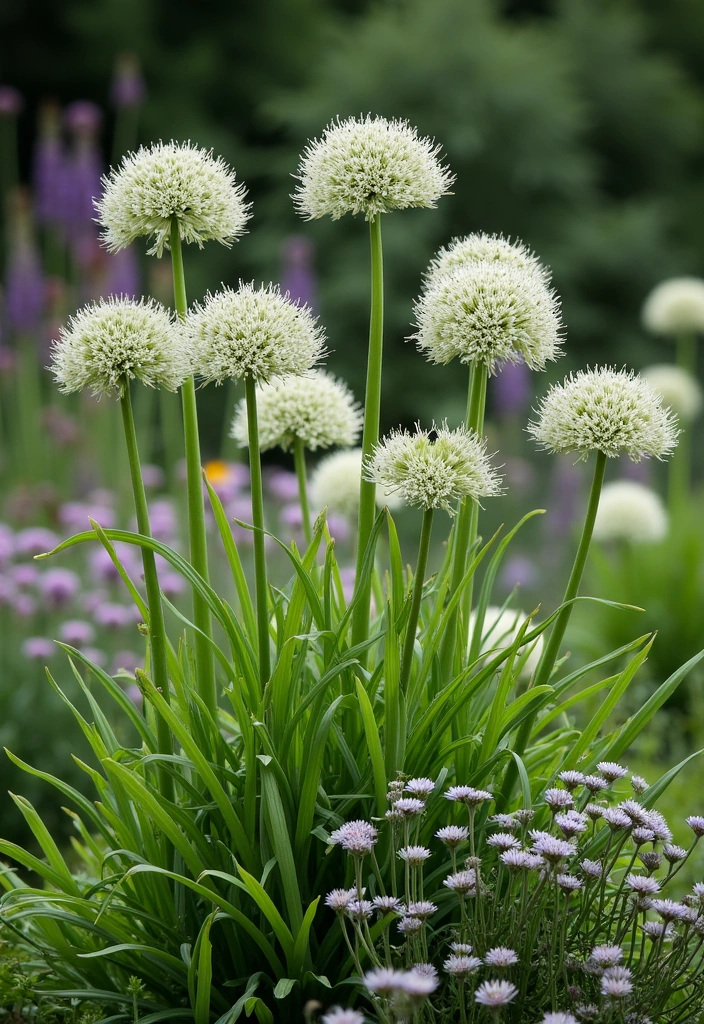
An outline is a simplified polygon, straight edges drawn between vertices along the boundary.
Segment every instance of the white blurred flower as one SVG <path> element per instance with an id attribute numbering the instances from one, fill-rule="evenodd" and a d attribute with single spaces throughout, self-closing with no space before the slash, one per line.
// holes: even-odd
<path id="1" fill-rule="evenodd" d="M 678 432 L 675 419 L 669 410 L 664 409 L 659 395 L 650 383 L 631 371 L 600 367 L 571 373 L 562 384 L 554 385 L 540 403 L 537 421 L 529 424 L 528 430 L 542 448 L 555 452 L 576 452 L 585 457 L 592 451 L 598 451 L 611 458 L 624 454 L 636 462 L 645 457 L 666 458 L 676 447 Z"/>
<path id="2" fill-rule="evenodd" d="M 298 437 L 310 451 L 336 446 L 349 447 L 357 441 L 362 425 L 362 411 L 347 385 L 330 374 L 321 370 L 315 370 L 305 375 L 273 380 L 257 386 L 257 407 L 259 423 L 259 444 L 262 451 L 278 446 L 287 452 Z M 246 404 L 243 399 L 237 407 L 232 425 L 231 435 L 242 448 L 248 446 L 248 436 Z"/>
<path id="3" fill-rule="evenodd" d="M 403 121 L 369 116 L 359 119 L 352 117 L 331 122 L 325 129 L 321 138 L 310 142 L 303 153 L 297 175 L 299 183 L 292 197 L 298 212 L 308 220 L 330 215 L 334 221 L 347 213 L 363 213 L 367 220 L 390 210 L 414 207 L 434 207 L 441 196 L 449 193 L 454 177 L 438 160 L 440 149 L 432 140 L 419 136 L 417 130 Z"/>
<path id="4" fill-rule="evenodd" d="M 527 617 L 522 611 L 511 608 L 503 608 L 496 606 L 488 606 L 485 613 L 480 653 L 503 651 L 514 642 Z M 521 670 L 521 678 L 529 678 L 534 672 L 540 660 L 543 648 L 543 637 L 541 634 L 532 644 L 521 647 L 516 655 L 516 661 L 529 652 Z M 470 618 L 469 638 L 470 643 L 476 623 L 476 611 L 472 611 Z"/>
<path id="5" fill-rule="evenodd" d="M 126 155 L 121 165 L 103 178 L 103 195 L 95 204 L 105 243 L 111 251 L 119 251 L 141 236 L 153 236 L 155 242 L 149 252 L 161 256 L 165 247 L 169 247 L 172 219 L 177 217 L 181 239 L 187 243 L 196 242 L 201 248 L 204 241 L 213 240 L 229 245 L 244 233 L 251 207 L 245 202 L 246 188 L 240 183 L 236 183 L 235 174 L 220 157 L 215 158 L 211 152 L 188 143 L 180 144 L 173 142 L 166 144 L 161 142 Z"/>
<path id="6" fill-rule="evenodd" d="M 654 543 L 664 539 L 668 530 L 668 514 L 660 497 L 656 492 L 641 484 L 630 480 L 620 480 L 603 486 L 593 532 L 594 539 L 602 541 L 623 540 L 633 543 Z"/>
<path id="7" fill-rule="evenodd" d="M 653 386 L 660 395 L 664 406 L 671 408 L 680 420 L 690 421 L 695 419 L 701 412 L 704 405 L 704 396 L 701 386 L 696 378 L 684 369 L 672 364 L 655 364 L 641 371 L 641 375 Z"/>
<path id="8" fill-rule="evenodd" d="M 649 294 L 643 306 L 642 317 L 645 328 L 653 333 L 671 335 L 686 333 L 704 333 L 704 280 L 689 275 L 666 280 L 657 285 Z"/>
<path id="9" fill-rule="evenodd" d="M 311 474 L 310 485 L 310 500 L 312 509 L 318 512 L 327 507 L 329 513 L 336 513 L 348 519 L 356 517 L 359 508 L 360 488 L 362 469 L 362 448 L 354 448 L 335 452 L 321 459 Z M 403 503 L 401 498 L 378 487 L 376 493 L 376 503 L 379 508 L 387 506 L 391 509 L 399 508 Z"/>

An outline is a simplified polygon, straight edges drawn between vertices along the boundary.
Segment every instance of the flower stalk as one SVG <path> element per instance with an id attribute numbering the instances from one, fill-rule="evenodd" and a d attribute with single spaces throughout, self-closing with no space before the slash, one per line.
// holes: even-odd
<path id="1" fill-rule="evenodd" d="M 297 478 L 302 519 L 302 527 L 307 547 L 312 542 L 312 530 L 307 485 L 307 477 L 304 440 L 297 436 L 294 441 L 294 464 Z"/>
<path id="2" fill-rule="evenodd" d="M 260 680 L 262 688 L 267 684 L 271 673 L 270 665 L 268 595 L 263 506 L 263 491 L 258 429 L 256 394 L 256 383 L 252 375 L 245 377 L 245 395 L 247 414 L 250 462 L 251 491 L 255 574 L 255 595 L 257 624 Z"/>
<path id="3" fill-rule="evenodd" d="M 410 679 L 415 639 L 421 604 L 423 589 L 427 566 L 434 512 L 434 508 L 429 508 L 424 511 L 417 560 L 416 570 L 414 578 L 410 612 L 404 642 L 400 678 L 400 686 L 403 693 L 407 690 Z"/>

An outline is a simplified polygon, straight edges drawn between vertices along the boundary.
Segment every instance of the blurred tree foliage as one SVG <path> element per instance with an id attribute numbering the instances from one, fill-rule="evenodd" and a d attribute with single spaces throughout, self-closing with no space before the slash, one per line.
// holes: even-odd
<path id="1" fill-rule="evenodd" d="M 332 117 L 368 112 L 405 117 L 441 142 L 457 178 L 454 196 L 442 200 L 437 211 L 409 211 L 386 218 L 388 341 L 385 414 L 388 423 L 435 415 L 460 416 L 464 403 L 464 375 L 453 368 L 431 370 L 405 344 L 421 274 L 434 250 L 452 237 L 478 228 L 524 238 L 551 266 L 564 303 L 570 365 L 599 360 L 639 365 L 668 355 L 639 330 L 639 304 L 652 283 L 672 273 L 704 273 L 704 189 L 701 184 L 704 159 L 704 8 L 699 0 L 510 0 L 382 0 L 262 0 L 256 3 L 173 0 L 5 0 L 0 7 L 1 80 L 18 86 L 28 101 L 22 124 L 23 157 L 28 167 L 33 112 L 40 97 L 106 99 L 115 54 L 129 49 L 140 57 L 150 93 L 142 121 L 142 140 L 189 137 L 224 153 L 250 187 L 256 210 L 250 234 L 232 253 L 212 246 L 188 256 L 192 297 L 224 280 L 279 277 L 282 241 L 291 233 L 304 233 L 316 242 L 321 308 L 333 351 L 330 364 L 362 391 L 366 343 L 367 241 L 365 225 L 358 221 L 300 223 L 293 212 L 289 196 L 300 150 Z"/>

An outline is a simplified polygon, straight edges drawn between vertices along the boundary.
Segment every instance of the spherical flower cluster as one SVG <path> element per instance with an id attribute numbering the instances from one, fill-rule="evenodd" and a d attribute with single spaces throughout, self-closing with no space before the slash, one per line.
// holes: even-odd
<path id="1" fill-rule="evenodd" d="M 310 142 L 303 153 L 297 174 L 298 182 L 293 198 L 298 212 L 307 219 L 316 219 L 328 215 L 335 221 L 347 213 L 364 215 L 367 221 L 390 210 L 414 207 L 434 207 L 441 196 L 449 193 L 454 177 L 438 160 L 440 149 L 431 139 L 421 137 L 406 121 L 367 116 L 334 121 L 327 126 L 321 138 Z"/>
<path id="2" fill-rule="evenodd" d="M 644 304 L 642 314 L 643 323 L 646 329 L 657 334 L 676 335 L 686 333 L 704 332 L 704 280 L 694 277 L 680 277 L 663 281 L 652 290 Z"/>
<path id="3" fill-rule="evenodd" d="M 425 509 L 444 508 L 450 515 L 454 514 L 453 502 L 466 498 L 477 501 L 481 498 L 501 493 L 500 478 L 486 456 L 486 442 L 463 426 L 451 431 L 444 423 L 430 432 L 417 427 L 414 435 L 405 430 L 394 431 L 376 446 L 365 469 L 365 478 L 390 491 L 397 490 L 407 503 Z"/>
<path id="4" fill-rule="evenodd" d="M 358 514 L 363 455 L 361 447 L 333 453 L 320 460 L 311 475 L 309 488 L 311 505 L 318 512 L 327 506 L 329 513 L 335 513 L 351 520 Z M 392 509 L 397 508 L 403 503 L 400 497 L 381 488 L 377 488 L 376 503 L 379 508 L 386 506 Z"/>
<path id="5" fill-rule="evenodd" d="M 123 392 L 129 380 L 136 378 L 148 386 L 175 391 L 192 372 L 191 345 L 165 308 L 156 302 L 112 297 L 86 306 L 69 319 L 67 327 L 61 329 L 59 340 L 53 343 L 51 369 L 62 393 L 69 393 L 88 388 L 97 395 Z"/>
<path id="6" fill-rule="evenodd" d="M 220 157 L 215 158 L 212 152 L 188 143 L 172 143 L 159 143 L 126 155 L 121 165 L 103 179 L 103 196 L 95 202 L 99 223 L 104 227 L 103 238 L 111 252 L 122 249 L 139 237 L 154 236 L 154 244 L 149 251 L 160 256 L 168 245 L 173 217 L 177 220 L 181 239 L 188 243 L 195 242 L 202 247 L 203 242 L 213 239 L 228 246 L 243 234 L 250 215 L 250 205 L 245 202 L 246 188 L 235 180 L 235 174 Z"/>
<path id="7" fill-rule="evenodd" d="M 496 653 L 504 650 L 514 643 L 521 628 L 528 617 L 520 610 L 495 606 L 488 606 L 485 611 L 480 653 L 484 654 L 490 652 Z M 529 645 L 521 647 L 516 654 L 516 660 L 526 657 L 521 667 L 521 678 L 530 678 L 537 667 L 543 650 L 543 639 L 542 635 Z M 476 610 L 470 613 L 470 623 L 469 636 L 471 641 L 476 623 Z"/>
<path id="8" fill-rule="evenodd" d="M 259 422 L 259 446 L 262 451 L 279 446 L 285 451 L 291 450 L 297 438 L 311 451 L 337 446 L 348 447 L 356 442 L 362 427 L 362 411 L 348 387 L 332 375 L 321 370 L 316 370 L 304 375 L 272 380 L 257 386 L 257 407 Z M 246 404 L 243 399 L 236 410 L 230 434 L 242 448 L 248 446 L 248 433 Z"/>
<path id="9" fill-rule="evenodd" d="M 220 383 L 227 379 L 253 378 L 258 384 L 273 378 L 306 373 L 321 358 L 324 348 L 324 333 L 309 308 L 295 304 L 273 284 L 256 289 L 252 283 L 241 284 L 236 291 L 228 288 L 207 297 L 203 305 L 197 304 L 186 316 L 185 328 L 194 352 L 195 372 L 209 381 Z"/>
<path id="10" fill-rule="evenodd" d="M 445 364 L 457 357 L 464 363 L 483 363 L 492 374 L 507 363 L 524 363 L 531 369 L 542 370 L 547 362 L 556 359 L 560 355 L 561 327 L 559 304 L 556 296 L 535 273 L 528 273 L 517 265 L 497 260 L 475 260 L 442 274 L 434 274 L 415 306 L 416 332 L 413 336 L 419 349 L 433 363 Z"/>
<path id="11" fill-rule="evenodd" d="M 441 249 L 432 260 L 425 276 L 425 285 L 429 286 L 443 276 L 455 270 L 477 262 L 497 263 L 512 266 L 534 276 L 541 283 L 546 286 L 550 285 L 551 276 L 550 272 L 527 246 L 519 240 L 511 241 L 500 235 L 491 235 L 481 232 L 476 232 L 464 237 L 453 239 L 449 245 Z"/>
<path id="12" fill-rule="evenodd" d="M 585 457 L 592 451 L 598 451 L 611 458 L 626 454 L 636 463 L 645 457 L 664 458 L 671 454 L 676 445 L 678 432 L 672 414 L 663 408 L 659 396 L 652 385 L 630 371 L 602 367 L 570 374 L 562 384 L 554 385 L 543 399 L 538 410 L 539 420 L 529 425 L 529 431 L 541 447 L 554 452 L 576 452 Z"/>
<path id="13" fill-rule="evenodd" d="M 640 373 L 655 389 L 660 394 L 663 405 L 670 408 L 680 420 L 692 421 L 700 414 L 704 405 L 704 395 L 697 379 L 690 373 L 676 365 L 668 364 L 657 364 L 646 368 Z"/>
<path id="14" fill-rule="evenodd" d="M 357 820 L 346 823 L 332 832 L 330 836 L 330 844 L 339 845 L 345 850 L 357 856 L 362 856 L 370 852 L 377 841 L 378 837 L 377 829 L 369 823 L 363 820 Z"/>
<path id="15" fill-rule="evenodd" d="M 669 524 L 669 517 L 663 502 L 657 492 L 635 481 L 619 480 L 605 485 L 601 494 L 593 534 L 595 539 L 601 541 L 625 541 L 631 543 L 656 543 L 666 536 Z"/>

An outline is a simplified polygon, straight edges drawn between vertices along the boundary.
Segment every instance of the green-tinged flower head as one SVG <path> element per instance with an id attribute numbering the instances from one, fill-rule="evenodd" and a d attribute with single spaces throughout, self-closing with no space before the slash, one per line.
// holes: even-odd
<path id="1" fill-rule="evenodd" d="M 322 459 L 315 468 L 310 478 L 310 497 L 311 505 L 316 511 L 327 507 L 329 512 L 338 514 L 350 520 L 355 518 L 359 510 L 360 486 L 362 471 L 362 448 L 354 448 L 333 453 Z M 392 509 L 399 507 L 403 503 L 398 496 L 380 487 L 376 492 L 376 503 L 379 508 L 386 506 Z"/>
<path id="2" fill-rule="evenodd" d="M 547 361 L 556 359 L 560 355 L 561 327 L 559 303 L 556 295 L 536 272 L 528 272 L 522 266 L 498 260 L 475 259 L 440 274 L 433 274 L 415 306 L 417 347 L 431 362 L 445 364 L 457 357 L 464 363 L 484 363 L 490 375 L 507 363 L 526 363 L 530 369 L 543 370 Z"/>
<path id="3" fill-rule="evenodd" d="M 153 236 L 154 241 L 150 253 L 159 256 L 169 247 L 172 219 L 177 217 L 181 239 L 187 243 L 196 242 L 201 248 L 205 241 L 214 240 L 228 246 L 242 235 L 251 213 L 251 205 L 245 202 L 246 188 L 235 180 L 235 172 L 219 157 L 214 157 L 212 152 L 188 143 L 179 144 L 172 141 L 167 144 L 161 142 L 126 155 L 121 165 L 103 178 L 103 195 L 95 204 L 99 222 L 104 229 L 102 237 L 110 251 L 120 250 L 141 236 Z"/>
<path id="4" fill-rule="evenodd" d="M 605 485 L 601 494 L 593 534 L 594 538 L 601 541 L 623 540 L 632 543 L 656 543 L 666 536 L 668 529 L 668 515 L 660 496 L 653 490 L 637 482 L 628 480 L 621 480 Z"/>
<path id="5" fill-rule="evenodd" d="M 538 420 L 529 424 L 528 430 L 541 447 L 553 452 L 576 452 L 585 457 L 592 451 L 598 451 L 611 458 L 626 455 L 635 462 L 648 457 L 662 459 L 670 455 L 676 446 L 679 433 L 674 415 L 663 407 L 659 394 L 648 381 L 628 370 L 601 367 L 572 373 L 560 384 L 554 385 L 543 399 L 538 410 Z"/>
<path id="6" fill-rule="evenodd" d="M 533 276 L 546 287 L 550 286 L 551 274 L 548 268 L 542 264 L 536 255 L 520 240 L 511 241 L 500 235 L 491 235 L 481 232 L 476 232 L 464 237 L 453 239 L 448 246 L 441 249 L 432 260 L 425 276 L 426 287 L 449 272 L 477 262 L 494 262 L 515 267 Z"/>
<path id="7" fill-rule="evenodd" d="M 501 493 L 500 476 L 492 466 L 486 453 L 486 441 L 463 426 L 451 431 L 444 422 L 441 426 L 433 426 L 431 431 L 423 430 L 417 425 L 415 433 L 411 434 L 406 430 L 393 431 L 376 446 L 365 468 L 365 478 L 390 491 L 399 493 L 406 503 L 426 509 L 444 508 L 450 515 L 454 514 L 453 504 L 459 499 L 469 498 L 475 501 Z"/>
<path id="8" fill-rule="evenodd" d="M 214 294 L 208 294 L 203 305 L 196 304 L 186 317 L 185 328 L 193 347 L 196 374 L 217 383 L 251 377 L 258 383 L 265 382 L 274 377 L 302 374 L 311 369 L 324 353 L 324 333 L 310 309 L 296 304 L 275 285 L 263 286 L 256 289 L 252 283 L 241 284 L 237 290 L 226 288 Z"/>
<path id="9" fill-rule="evenodd" d="M 192 372 L 191 347 L 182 330 L 164 307 L 153 301 L 136 301 L 132 299 L 112 297 L 86 306 L 69 319 L 67 327 L 61 329 L 59 339 L 53 343 L 51 368 L 61 391 L 69 393 L 89 388 L 96 395 L 122 393 L 128 380 L 136 378 L 146 385 L 175 391 Z"/>
<path id="10" fill-rule="evenodd" d="M 324 131 L 322 137 L 309 143 L 302 156 L 296 177 L 299 182 L 293 195 L 294 203 L 299 213 L 307 219 L 315 219 L 328 215 L 335 220 L 348 213 L 363 214 L 368 221 L 381 213 L 412 207 L 434 207 L 441 196 L 448 194 L 455 177 L 439 161 L 440 147 L 430 139 L 422 136 L 404 120 L 368 116 L 359 119 L 352 117 L 331 122 Z"/>
<path id="11" fill-rule="evenodd" d="M 680 277 L 666 280 L 657 285 L 649 294 L 643 306 L 642 318 L 645 328 L 652 333 L 674 336 L 681 334 L 704 333 L 704 280 L 694 277 Z"/>
<path id="12" fill-rule="evenodd" d="M 698 380 L 689 372 L 677 366 L 670 364 L 655 364 L 641 371 L 642 376 L 651 384 L 660 395 L 664 406 L 671 408 L 680 420 L 691 421 L 699 416 L 704 405 L 704 396 Z"/>
<path id="13" fill-rule="evenodd" d="M 331 374 L 321 370 L 315 370 L 306 375 L 273 380 L 257 386 L 257 405 L 259 424 L 259 440 L 261 451 L 278 446 L 288 452 L 298 438 L 311 451 L 337 446 L 348 447 L 356 443 L 362 426 L 362 411 L 349 388 Z M 248 446 L 248 434 L 246 404 L 243 400 L 236 409 L 231 434 L 241 447 Z"/>

